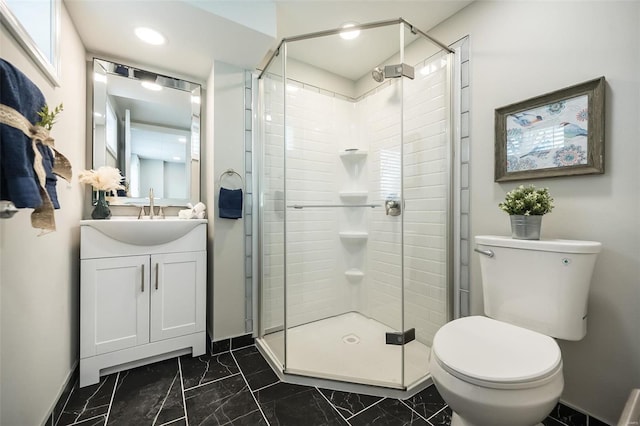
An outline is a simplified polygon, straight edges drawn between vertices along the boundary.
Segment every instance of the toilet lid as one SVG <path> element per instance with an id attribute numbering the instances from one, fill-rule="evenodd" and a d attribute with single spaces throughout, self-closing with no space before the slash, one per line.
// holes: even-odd
<path id="1" fill-rule="evenodd" d="M 455 320 L 444 325 L 435 335 L 432 350 L 441 364 L 454 375 L 460 374 L 477 381 L 498 384 L 513 384 L 530 382 L 547 377 L 557 371 L 561 364 L 561 352 L 556 342 L 550 337 L 533 331 L 481 316 L 473 316 Z"/>

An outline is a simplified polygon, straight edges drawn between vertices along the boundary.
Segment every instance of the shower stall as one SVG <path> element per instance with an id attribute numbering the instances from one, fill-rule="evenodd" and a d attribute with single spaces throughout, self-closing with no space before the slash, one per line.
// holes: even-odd
<path id="1" fill-rule="evenodd" d="M 429 353 L 434 333 L 452 317 L 451 265 L 452 63 L 453 51 L 402 19 L 342 28 L 283 39 L 258 79 L 256 166 L 259 177 L 259 314 L 257 346 L 283 377 L 302 384 L 308 378 L 324 383 L 366 385 L 395 392 L 415 392 L 429 383 Z"/>

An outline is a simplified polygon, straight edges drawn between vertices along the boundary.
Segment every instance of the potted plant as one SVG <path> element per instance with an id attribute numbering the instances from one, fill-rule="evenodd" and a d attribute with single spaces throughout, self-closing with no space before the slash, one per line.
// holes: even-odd
<path id="1" fill-rule="evenodd" d="M 521 185 L 507 193 L 504 201 L 498 204 L 500 209 L 506 212 L 510 215 L 512 234 L 512 238 L 519 239 L 526 239 L 535 240 L 540 239 L 541 220 L 543 215 L 552 211 L 553 207 L 553 200 L 547 188 L 542 188 L 538 189 L 533 185 L 525 186 Z"/>
<path id="2" fill-rule="evenodd" d="M 111 215 L 108 202 L 106 200 L 106 192 L 110 192 L 125 188 L 121 183 L 123 179 L 118 168 L 108 166 L 104 166 L 94 170 L 84 170 L 79 173 L 79 182 L 86 184 L 90 184 L 97 192 L 96 206 L 92 212 L 92 219 L 109 219 Z"/>

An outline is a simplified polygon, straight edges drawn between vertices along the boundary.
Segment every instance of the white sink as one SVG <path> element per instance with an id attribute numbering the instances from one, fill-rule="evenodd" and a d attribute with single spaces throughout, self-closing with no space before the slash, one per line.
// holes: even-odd
<path id="1" fill-rule="evenodd" d="M 112 216 L 111 219 L 103 220 L 81 220 L 79 225 L 91 227 L 111 238 L 127 244 L 143 246 L 149 246 L 168 243 L 177 239 L 185 235 L 202 223 L 207 223 L 207 219 L 180 219 L 176 217 L 168 217 L 164 219 L 138 219 L 137 217 L 121 216 Z"/>

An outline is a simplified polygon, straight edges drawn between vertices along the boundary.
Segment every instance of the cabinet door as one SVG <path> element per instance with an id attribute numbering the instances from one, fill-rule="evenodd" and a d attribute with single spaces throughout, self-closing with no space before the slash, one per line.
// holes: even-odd
<path id="1" fill-rule="evenodd" d="M 206 273 L 205 252 L 189 252 L 183 253 L 151 255 L 152 280 L 151 285 L 151 341 L 161 340 L 197 332 L 204 331 L 205 321 L 206 285 L 205 281 Z"/>
<path id="2" fill-rule="evenodd" d="M 135 346 L 149 341 L 149 318 L 150 264 L 149 256 L 132 256 L 126 257 L 81 260 L 81 357 L 92 356 Z"/>

